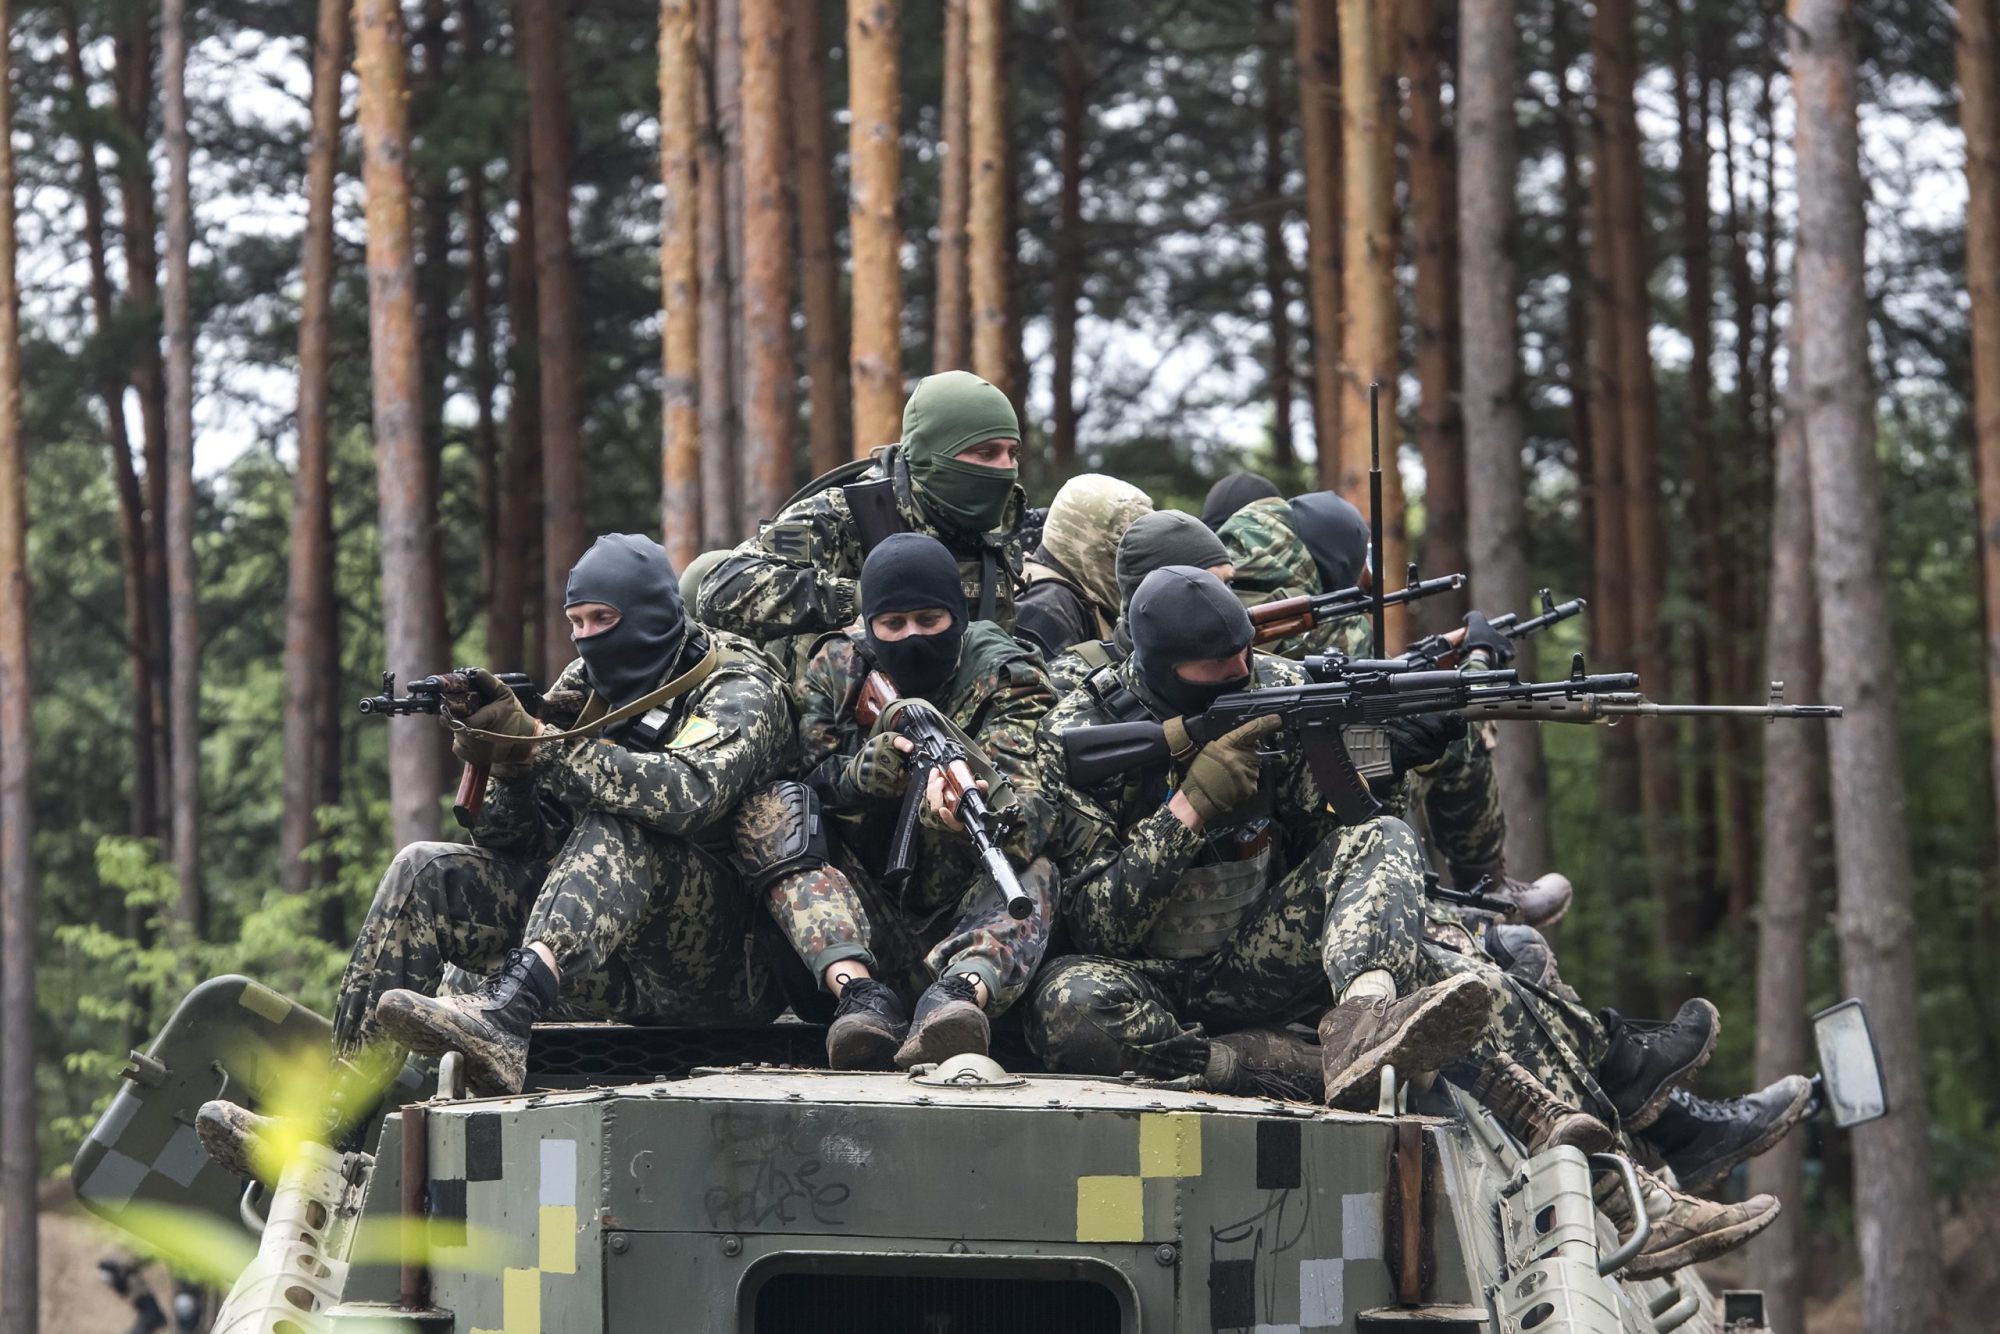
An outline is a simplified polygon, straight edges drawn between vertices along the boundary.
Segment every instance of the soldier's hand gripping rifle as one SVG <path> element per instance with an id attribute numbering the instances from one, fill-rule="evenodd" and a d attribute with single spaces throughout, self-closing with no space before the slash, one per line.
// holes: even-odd
<path id="1" fill-rule="evenodd" d="M 913 871 L 916 832 L 931 771 L 940 773 L 946 804 L 981 856 L 991 877 L 1006 898 L 1009 915 L 1019 921 L 1034 914 L 1034 901 L 1025 890 L 994 835 L 995 818 L 978 783 L 967 747 L 928 700 L 901 697 L 885 674 L 878 670 L 867 674 L 855 707 L 855 719 L 864 726 L 888 728 L 910 741 L 908 789 L 896 823 L 883 880 L 898 889 Z"/>
<path id="2" fill-rule="evenodd" d="M 1332 622 L 1371 612 L 1376 605 L 1368 572 L 1364 569 L 1361 584 L 1332 592 L 1297 596 L 1262 604 L 1250 610 L 1254 646 L 1270 644 Z M 1412 565 L 1406 587 L 1382 595 L 1383 606 L 1405 604 L 1461 588 L 1465 582 L 1464 574 L 1452 574 L 1419 580 Z"/>
<path id="3" fill-rule="evenodd" d="M 1302 749 L 1325 798 L 1344 823 L 1353 824 L 1374 817 L 1382 808 L 1357 771 L 1341 732 L 1354 724 L 1379 724 L 1396 718 L 1439 713 L 1476 713 L 1481 705 L 1506 701 L 1570 700 L 1583 696 L 1635 689 L 1639 678 L 1629 673 L 1586 675 L 1581 655 L 1576 656 L 1569 678 L 1544 682 L 1521 682 L 1512 669 L 1469 676 L 1454 670 L 1349 670 L 1333 679 L 1297 686 L 1260 688 L 1224 694 L 1201 714 L 1178 720 L 1187 740 L 1180 753 L 1213 740 L 1259 717 L 1276 716 L 1282 720 L 1282 734 Z M 1071 728 L 1062 735 L 1069 778 L 1079 786 L 1092 787 L 1134 768 L 1163 763 L 1175 753 L 1162 723 L 1134 722 Z"/>
<path id="4" fill-rule="evenodd" d="M 1518 642 L 1548 627 L 1581 614 L 1588 606 L 1586 599 L 1578 598 L 1556 604 L 1548 588 L 1539 591 L 1542 613 L 1524 621 L 1516 611 L 1488 619 L 1488 624 L 1511 642 Z M 1458 665 L 1460 651 L 1467 632 L 1464 626 L 1444 633 L 1431 635 L 1410 644 L 1398 659 L 1416 667 L 1449 667 Z"/>
<path id="5" fill-rule="evenodd" d="M 397 696 L 394 672 L 383 673 L 381 694 L 359 700 L 359 712 L 370 715 L 393 716 L 426 715 L 454 718 L 462 723 L 487 701 L 476 688 L 472 676 L 476 669 L 468 667 L 409 681 L 406 695 Z M 488 776 L 488 765 L 465 764 L 454 800 L 453 815 L 462 828 L 472 828 L 482 807 Z M 525 673 L 497 673 L 500 684 L 511 689 L 531 716 L 539 717 L 544 697 L 539 689 Z"/>

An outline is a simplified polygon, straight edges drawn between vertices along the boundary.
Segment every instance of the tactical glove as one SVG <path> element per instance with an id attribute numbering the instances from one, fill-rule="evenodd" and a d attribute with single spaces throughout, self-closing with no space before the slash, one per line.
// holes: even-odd
<path id="1" fill-rule="evenodd" d="M 1465 736 L 1467 729 L 1464 719 L 1458 714 L 1435 713 L 1388 719 L 1383 726 L 1387 732 L 1394 781 L 1399 782 L 1410 772 L 1431 765 L 1443 757 L 1451 744 Z"/>
<path id="2" fill-rule="evenodd" d="M 848 764 L 846 777 L 849 788 L 863 797 L 878 800 L 889 800 L 901 796 L 908 783 L 907 756 L 894 744 L 898 738 L 895 732 L 882 732 L 869 739 Z"/>
<path id="3" fill-rule="evenodd" d="M 1257 753 L 1258 742 L 1279 729 L 1282 720 L 1274 715 L 1252 720 L 1204 747 L 1195 755 L 1178 789 L 1205 824 L 1217 820 L 1249 802 L 1257 794 L 1262 760 Z"/>
<path id="4" fill-rule="evenodd" d="M 1494 628 L 1483 614 L 1475 610 L 1467 613 L 1464 619 L 1465 634 L 1460 647 L 1459 658 L 1463 663 L 1474 650 L 1484 651 L 1489 666 L 1496 669 L 1506 668 L 1515 659 L 1515 648 L 1511 640 Z"/>
<path id="5" fill-rule="evenodd" d="M 486 669 L 478 669 L 470 674 L 476 695 L 485 701 L 464 720 L 464 729 L 453 731 L 452 747 L 454 755 L 464 763 L 491 766 L 503 777 L 517 776 L 533 752 L 538 725 L 511 689 Z M 473 733 L 491 733 L 520 740 L 495 739 Z"/>

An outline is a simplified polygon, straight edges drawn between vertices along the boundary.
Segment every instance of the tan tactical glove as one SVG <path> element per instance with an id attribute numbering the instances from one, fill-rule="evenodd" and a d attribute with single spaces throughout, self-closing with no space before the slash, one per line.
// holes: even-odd
<path id="1" fill-rule="evenodd" d="M 1205 824 L 1220 819 L 1252 799 L 1258 790 L 1261 761 L 1256 753 L 1259 741 L 1277 731 L 1282 721 L 1274 715 L 1253 720 L 1206 745 L 1195 756 L 1178 789 Z"/>
<path id="2" fill-rule="evenodd" d="M 478 668 L 470 675 L 476 695 L 485 701 L 464 720 L 464 730 L 453 731 L 452 747 L 454 755 L 464 763 L 490 766 L 502 777 L 518 776 L 533 752 L 538 725 L 513 692 L 488 670 Z M 518 740 L 497 739 L 476 733 L 492 733 L 501 738 L 522 738 Z"/>

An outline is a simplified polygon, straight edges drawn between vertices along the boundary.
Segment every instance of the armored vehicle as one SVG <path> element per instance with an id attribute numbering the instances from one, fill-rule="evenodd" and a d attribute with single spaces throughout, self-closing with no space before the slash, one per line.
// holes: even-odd
<path id="1" fill-rule="evenodd" d="M 453 1055 L 428 1079 L 409 1069 L 347 1151 L 306 1141 L 272 1187 L 246 1184 L 207 1158 L 192 1126 L 200 1103 L 220 1096 L 253 1108 L 278 1096 L 289 1053 L 328 1044 L 326 1020 L 252 980 L 225 976 L 199 986 L 127 1069 L 121 1088 L 75 1159 L 75 1188 L 88 1207 L 187 1261 L 227 1229 L 250 1258 L 214 1326 L 228 1334 L 377 1330 L 601 1334 L 1000 1334 L 1369 1334 L 1405 1329 L 1588 1334 L 1765 1329 L 1757 1293 L 1713 1294 L 1693 1270 L 1644 1282 L 1619 1277 L 1644 1235 L 1621 1236 L 1593 1202 L 1590 1163 L 1571 1147 L 1529 1157 L 1485 1109 L 1440 1082 L 1416 1098 L 1385 1071 L 1378 1110 L 1365 1115 L 1150 1082 L 1037 1074 L 1019 1046 L 894 1075 L 815 1070 L 823 1031 L 791 1021 L 748 1033 L 701 1033 L 595 1025 L 538 1027 L 523 1096 L 468 1100 Z M 1825 1098 L 1843 1124 L 1881 1114 L 1881 1089 L 1864 1017 L 1851 1001 L 1819 1018 Z M 1595 1165 L 1615 1168 L 1636 1197 L 1631 1166 L 1612 1154 Z"/>

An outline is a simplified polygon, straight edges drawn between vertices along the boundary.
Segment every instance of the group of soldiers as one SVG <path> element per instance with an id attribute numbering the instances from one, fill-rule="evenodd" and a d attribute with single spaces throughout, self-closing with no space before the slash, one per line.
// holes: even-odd
<path id="1" fill-rule="evenodd" d="M 1701 1195 L 1796 1124 L 1811 1094 L 1802 1077 L 1720 1103 L 1684 1087 L 1716 1043 L 1717 1010 L 1696 998 L 1663 1023 L 1592 1010 L 1563 980 L 1542 927 L 1562 916 L 1574 891 L 1559 874 L 1524 881 L 1509 869 L 1487 734 L 1446 713 L 1388 723 L 1389 776 L 1371 782 L 1389 813 L 1354 823 L 1337 818 L 1303 757 L 1277 743 L 1269 717 L 1197 746 L 1183 725 L 1227 693 L 1299 684 L 1306 652 L 1373 653 L 1369 621 L 1353 616 L 1256 649 L 1250 607 L 1365 580 L 1367 523 L 1328 491 L 1286 499 L 1269 480 L 1239 472 L 1217 483 L 1197 519 L 1107 475 L 1077 476 L 1036 512 L 1017 480 L 1022 434 L 1008 398 L 976 375 L 950 371 L 921 380 L 907 403 L 901 441 L 815 484 L 734 551 L 708 553 L 677 574 L 661 545 L 635 534 L 600 537 L 571 571 L 564 599 L 577 653 L 537 718 L 494 676 L 478 673 L 481 707 L 451 724 L 456 755 L 491 772 L 471 843 L 422 842 L 399 852 L 380 885 L 343 978 L 333 1027 L 338 1058 L 462 1053 L 475 1092 L 521 1091 L 532 1024 L 571 1016 L 693 1026 L 759 1026 L 788 1008 L 826 1024 L 826 1061 L 836 1069 L 906 1069 L 988 1049 L 994 1024 L 1016 1025 L 1046 1068 L 1352 1108 L 1374 1107 L 1385 1066 L 1423 1090 L 1445 1080 L 1489 1109 L 1528 1149 L 1620 1147 L 1642 1163 L 1651 1239 L 1628 1273 L 1654 1275 L 1728 1251 L 1772 1222 L 1779 1204 L 1767 1195 L 1728 1205 Z M 922 759 L 890 708 L 863 708 L 863 700 L 921 701 L 973 758 L 972 781 L 1017 881 L 1010 899 L 966 836 L 950 775 Z M 1138 720 L 1164 723 L 1172 754 L 1096 785 L 1072 781 L 1061 738 L 1072 728 Z M 212 1154 L 241 1165 L 258 1118 L 217 1102 L 198 1123 Z M 1475 611 L 1458 646 L 1463 671 L 1505 668 L 1513 645 Z M 1480 886 L 1482 910 L 1459 910 L 1426 893 L 1433 853 L 1457 887 Z M 1607 1179 L 1599 1197 L 1617 1222 L 1627 1197 Z"/>

